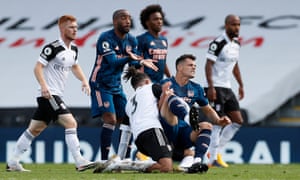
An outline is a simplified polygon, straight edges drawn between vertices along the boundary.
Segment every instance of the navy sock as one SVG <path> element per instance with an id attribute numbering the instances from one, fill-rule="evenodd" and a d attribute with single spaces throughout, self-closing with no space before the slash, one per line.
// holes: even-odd
<path id="1" fill-rule="evenodd" d="M 202 129 L 195 143 L 195 157 L 199 157 L 203 159 L 203 157 L 207 151 L 208 148 L 210 143 L 211 130 L 207 129 L 204 129 L 203 131 Z"/>
<path id="2" fill-rule="evenodd" d="M 168 102 L 169 108 L 172 113 L 178 117 L 178 119 L 183 120 L 184 120 L 185 116 L 189 113 L 188 106 L 183 100 L 176 96 L 173 95 L 168 98 Z"/>
<path id="3" fill-rule="evenodd" d="M 102 132 L 100 136 L 101 142 L 101 156 L 102 160 L 107 160 L 108 158 L 109 150 L 111 145 L 112 139 L 113 129 L 105 127 L 102 127 Z"/>

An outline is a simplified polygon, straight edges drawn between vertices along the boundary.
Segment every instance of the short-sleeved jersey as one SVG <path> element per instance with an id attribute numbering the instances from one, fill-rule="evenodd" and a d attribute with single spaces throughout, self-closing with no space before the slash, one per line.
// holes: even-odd
<path id="1" fill-rule="evenodd" d="M 130 127 L 133 134 L 134 139 L 136 139 L 140 133 L 152 128 L 160 128 L 162 129 L 159 118 L 159 113 L 157 105 L 158 98 L 157 97 L 159 96 L 156 90 L 154 88 L 156 87 L 152 84 L 148 84 L 138 88 L 136 90 L 132 97 L 129 100 L 126 105 L 126 114 L 128 115 L 130 122 Z"/>
<path id="2" fill-rule="evenodd" d="M 210 43 L 208 51 L 206 55 L 206 58 L 215 62 L 213 66 L 212 74 L 213 82 L 215 87 L 220 87 L 231 88 L 231 78 L 233 69 L 235 65 L 239 59 L 240 44 L 237 38 L 232 41 L 230 41 L 230 40 L 225 32 L 223 34 L 218 37 Z"/>
<path id="3" fill-rule="evenodd" d="M 171 82 L 171 87 L 174 91 L 175 94 L 179 97 L 183 98 L 183 99 L 190 107 L 196 102 L 200 107 L 208 105 L 208 101 L 206 97 L 205 98 L 205 94 L 204 90 L 201 85 L 192 81 L 189 81 L 186 85 L 182 86 L 179 85 L 176 81 L 174 77 L 170 77 L 172 78 L 168 78 L 161 81 L 161 84 L 163 84 L 169 81 Z"/>
<path id="4" fill-rule="evenodd" d="M 132 51 L 133 53 L 137 53 L 137 41 L 135 37 L 128 33 L 124 39 L 120 39 L 115 33 L 113 29 L 102 33 L 98 39 L 96 47 L 97 50 L 95 63 L 90 77 L 90 83 L 96 85 L 97 87 L 113 93 L 119 93 L 122 89 L 121 81 L 121 77 L 125 64 L 132 60 L 128 56 L 127 51 Z"/>
<path id="5" fill-rule="evenodd" d="M 37 61 L 41 63 L 45 66 L 43 71 L 44 75 L 44 78 L 48 86 L 49 90 L 52 95 L 57 95 L 61 97 L 63 96 L 64 91 L 67 78 L 69 73 L 72 69 L 72 66 L 78 63 L 77 57 L 78 55 L 78 49 L 76 45 L 72 43 L 69 49 L 62 40 L 60 37 L 59 39 L 51 43 L 44 46 Z M 41 89 L 39 86 L 38 96 L 41 96 Z"/>
<path id="6" fill-rule="evenodd" d="M 152 35 L 148 32 L 146 32 L 136 37 L 138 41 L 138 53 L 146 59 L 150 59 L 157 60 L 158 62 L 154 64 L 158 67 L 158 71 L 155 71 L 150 68 L 146 67 L 143 67 L 144 71 L 150 78 L 154 83 L 158 83 L 162 80 L 164 76 L 164 72 L 166 64 L 167 52 L 168 44 L 167 40 L 164 36 L 160 36 L 157 38 Z"/>

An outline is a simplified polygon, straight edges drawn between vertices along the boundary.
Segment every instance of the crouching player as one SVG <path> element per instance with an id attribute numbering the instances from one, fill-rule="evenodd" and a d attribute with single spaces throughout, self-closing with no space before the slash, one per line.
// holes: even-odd
<path id="1" fill-rule="evenodd" d="M 173 169 L 172 158 L 172 149 L 165 135 L 162 127 L 160 123 L 159 115 L 158 102 L 160 98 L 162 90 L 160 85 L 156 84 L 153 84 L 148 75 L 137 70 L 133 67 L 129 67 L 125 73 L 124 79 L 128 81 L 130 79 L 131 84 L 135 91 L 135 92 L 126 105 L 126 113 L 129 118 L 130 130 L 132 133 L 134 141 L 138 151 L 148 156 L 153 160 L 152 163 L 146 162 L 139 162 L 143 164 L 139 164 L 136 162 L 126 162 L 126 160 L 120 160 L 120 157 L 114 157 L 108 160 L 106 164 L 97 167 L 94 172 L 100 172 L 112 170 L 138 170 L 146 172 L 151 172 L 155 170 L 161 172 L 171 172 Z"/>

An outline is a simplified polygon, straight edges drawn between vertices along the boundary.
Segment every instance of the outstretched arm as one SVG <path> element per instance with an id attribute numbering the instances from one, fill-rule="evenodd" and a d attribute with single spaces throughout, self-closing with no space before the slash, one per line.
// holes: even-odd
<path id="1" fill-rule="evenodd" d="M 209 104 L 201 108 L 202 110 L 209 119 L 212 120 L 213 124 L 218 124 L 216 125 L 224 126 L 231 123 L 231 121 L 228 116 L 219 117 L 219 116 L 213 108 L 209 105 Z"/>
<path id="2" fill-rule="evenodd" d="M 143 65 L 148 67 L 149 68 L 153 69 L 154 71 L 158 71 L 158 67 L 152 62 L 157 62 L 157 60 L 147 59 L 143 59 L 143 57 L 137 55 L 130 51 L 127 51 L 127 53 L 131 59 L 132 59 L 139 62 L 140 65 Z"/>

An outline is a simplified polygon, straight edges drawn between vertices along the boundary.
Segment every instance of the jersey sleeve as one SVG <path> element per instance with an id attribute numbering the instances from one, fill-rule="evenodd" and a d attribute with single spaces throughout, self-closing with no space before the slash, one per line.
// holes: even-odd
<path id="1" fill-rule="evenodd" d="M 43 47 L 41 54 L 40 52 L 39 62 L 40 62 L 45 65 L 53 59 L 55 58 L 58 53 L 64 50 L 64 47 L 62 46 L 55 47 L 53 44 L 55 43 L 50 43 L 52 44 L 49 44 Z"/>
<path id="2" fill-rule="evenodd" d="M 161 85 L 157 84 L 153 84 L 152 87 L 152 91 L 154 95 L 157 99 L 160 99 L 161 93 L 162 95 L 162 90 Z"/>
<path id="3" fill-rule="evenodd" d="M 97 54 L 101 55 L 102 56 L 107 59 L 107 60 L 111 66 L 118 66 L 126 64 L 130 59 L 128 56 L 124 57 L 118 57 L 116 53 L 114 47 L 117 45 L 108 37 L 102 36 L 98 39 L 97 44 Z"/>
<path id="4" fill-rule="evenodd" d="M 206 98 L 204 89 L 199 85 L 197 89 L 198 89 L 199 96 L 198 97 L 196 101 L 198 104 L 198 105 L 202 107 L 203 106 L 209 105 L 208 104 L 208 99 Z"/>
<path id="5" fill-rule="evenodd" d="M 206 58 L 212 60 L 212 61 L 216 61 L 219 55 L 223 48 L 226 44 L 226 40 L 218 41 L 215 40 L 209 44 L 209 46 L 206 56 Z"/>

